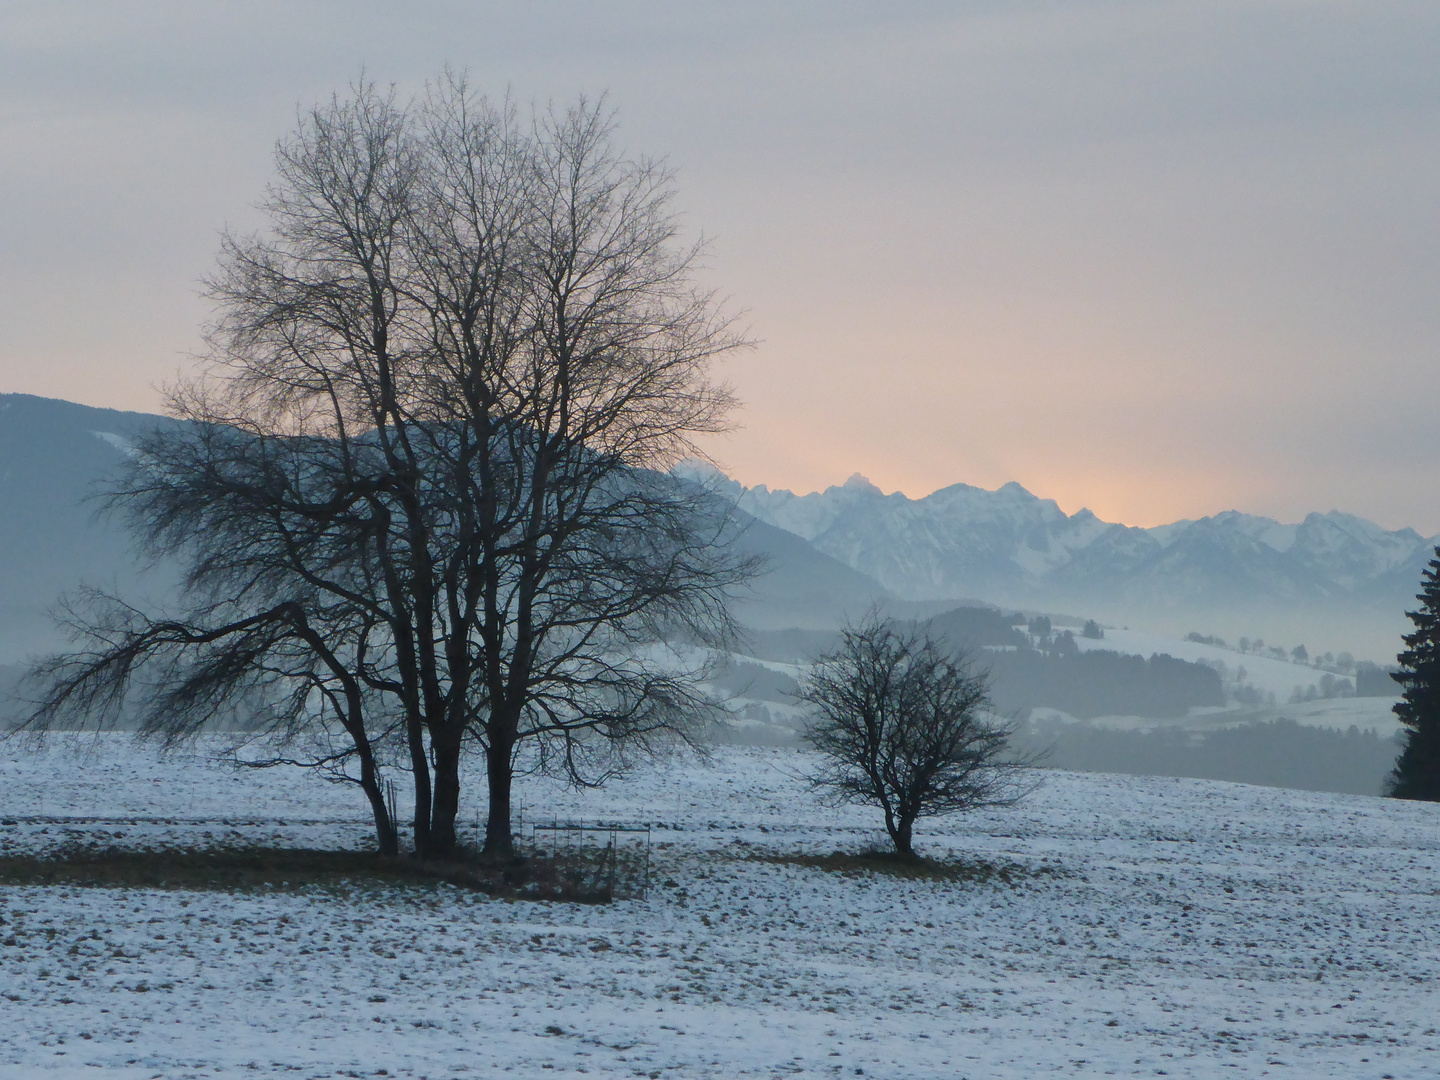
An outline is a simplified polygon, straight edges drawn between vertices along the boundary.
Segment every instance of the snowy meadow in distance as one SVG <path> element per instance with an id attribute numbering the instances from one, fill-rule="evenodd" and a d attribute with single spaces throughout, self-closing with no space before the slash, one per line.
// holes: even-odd
<path id="1" fill-rule="evenodd" d="M 1010 879 L 966 882 L 841 874 L 783 861 L 784 856 L 858 850 L 884 840 L 875 811 L 822 806 L 805 791 L 803 751 L 734 748 L 650 766 L 602 790 L 578 794 L 538 779 L 520 785 L 524 825 L 554 817 L 654 822 L 654 885 L 647 898 L 596 906 L 500 901 L 445 885 L 219 891 L 0 885 L 0 1073 L 40 1077 L 387 1076 L 909 1077 L 1162 1076 L 1420 1077 L 1434 1074 L 1440 1040 L 1440 806 L 1197 781 L 1051 772 L 1019 808 L 919 823 L 917 845 L 926 855 L 1007 865 Z M 0 856 L 80 844 L 358 846 L 369 841 L 362 800 L 294 771 L 236 771 L 200 753 L 163 758 L 115 736 L 35 753 L 8 743 L 0 761 Z"/>

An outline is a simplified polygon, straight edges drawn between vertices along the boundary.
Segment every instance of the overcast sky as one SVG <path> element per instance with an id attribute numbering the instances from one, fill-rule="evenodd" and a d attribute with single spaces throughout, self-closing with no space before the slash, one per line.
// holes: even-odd
<path id="1" fill-rule="evenodd" d="M 480 87 L 527 101 L 609 92 L 626 147 L 669 157 L 688 222 L 714 239 L 711 273 L 761 344 L 724 365 L 743 402 L 737 429 L 710 448 L 738 480 L 809 492 L 861 471 L 883 488 L 918 496 L 957 481 L 993 488 L 1011 479 L 1074 510 L 1142 526 L 1234 508 L 1296 521 L 1310 510 L 1345 509 L 1393 526 L 1440 533 L 1440 3 L 1420 2 L 1204 2 L 806 3 L 377 3 L 347 2 L 3 3 L 0 14 L 0 389 L 157 411 L 161 385 L 189 368 L 207 311 L 195 283 L 212 265 L 221 227 L 252 225 L 276 139 L 293 127 L 296 111 L 366 72 L 412 93 L 446 63 L 466 68 Z"/>

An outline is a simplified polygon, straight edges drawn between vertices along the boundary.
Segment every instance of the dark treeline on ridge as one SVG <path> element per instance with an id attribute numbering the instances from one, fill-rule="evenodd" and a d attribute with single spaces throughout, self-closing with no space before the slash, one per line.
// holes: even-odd
<path id="1" fill-rule="evenodd" d="M 1162 654 L 1145 657 L 1098 649 L 1082 653 L 1046 652 L 1027 648 L 986 654 L 984 661 L 991 674 L 993 699 L 1000 712 L 1016 713 L 1039 706 L 1051 706 L 1082 719 L 1111 715 L 1129 715 L 1160 718 L 1185 716 L 1191 707 L 1224 706 L 1225 698 L 1219 675 L 1210 668 Z"/>
<path id="2" fill-rule="evenodd" d="M 1108 715 L 1171 717 L 1184 716 L 1191 707 L 1224 706 L 1225 698 L 1220 676 L 1210 667 L 1160 654 L 1148 658 L 1101 649 L 1081 652 L 1070 634 L 1033 636 L 1022 629 L 1024 623 L 995 609 L 964 607 L 936 616 L 923 624 L 928 631 L 954 648 L 968 652 L 977 670 L 989 672 L 991 697 L 998 711 L 1018 715 L 1038 706 L 1056 708 L 1082 719 Z M 758 659 L 801 663 L 834 647 L 837 635 L 833 632 L 789 630 L 751 633 L 748 648 Z"/>

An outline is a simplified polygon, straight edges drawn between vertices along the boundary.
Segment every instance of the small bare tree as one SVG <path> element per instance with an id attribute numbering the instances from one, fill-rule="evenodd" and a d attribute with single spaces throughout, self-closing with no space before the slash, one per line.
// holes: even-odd
<path id="1" fill-rule="evenodd" d="M 1012 730 L 989 716 L 985 677 L 972 673 L 965 657 L 951 654 L 926 635 L 903 630 L 892 621 L 873 615 L 860 624 L 845 627 L 839 648 L 817 659 L 799 697 L 813 708 L 805 739 L 823 755 L 823 764 L 811 778 L 813 785 L 842 801 L 874 804 L 883 810 L 886 828 L 899 856 L 914 860 L 913 825 L 918 818 L 1013 803 L 1019 795 L 1018 770 L 1024 766 L 1004 756 Z"/>

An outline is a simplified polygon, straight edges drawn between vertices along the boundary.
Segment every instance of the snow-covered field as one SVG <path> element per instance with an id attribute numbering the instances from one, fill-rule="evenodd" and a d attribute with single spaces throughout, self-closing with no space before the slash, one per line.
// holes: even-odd
<path id="1" fill-rule="evenodd" d="M 1039 707 L 1032 711 L 1031 718 L 1120 730 L 1148 730 L 1172 728 L 1200 731 L 1251 723 L 1292 720 L 1303 726 L 1344 730 L 1352 726 L 1362 731 L 1372 730 L 1382 737 L 1391 737 L 1404 729 L 1392 710 L 1394 699 L 1365 697 L 1322 699 L 1294 704 L 1257 707 L 1230 706 L 1223 708 L 1194 708 L 1187 716 L 1172 718 L 1114 715 L 1082 720 L 1058 709 Z"/>
<path id="2" fill-rule="evenodd" d="M 1094 640 L 1075 637 L 1082 651 L 1105 649 L 1146 656 L 1161 652 L 1190 662 L 1222 662 L 1233 672 L 1239 666 L 1246 670 L 1245 682 L 1262 692 L 1275 695 L 1275 706 L 1250 707 L 1233 704 L 1224 709 L 1197 709 L 1191 717 L 1171 724 L 1202 729 L 1221 725 L 1287 719 L 1315 727 L 1374 729 L 1382 738 L 1394 735 L 1402 728 L 1391 710 L 1397 697 L 1321 698 L 1306 702 L 1288 703 L 1293 692 L 1316 684 L 1326 672 L 1309 666 L 1257 655 L 1243 654 L 1228 649 L 1142 631 L 1106 628 L 1104 639 Z M 1147 728 L 1157 726 L 1153 718 L 1111 717 L 1098 720 L 1101 726 L 1128 728 Z M 1059 710 L 1044 710 L 1053 716 Z"/>
<path id="3" fill-rule="evenodd" d="M 604 817 L 656 822 L 656 882 L 649 898 L 600 907 L 496 901 L 445 886 L 225 893 L 0 886 L 0 1075 L 21 1077 L 362 1076 L 930 1077 L 1147 1076 L 1433 1077 L 1440 1071 L 1440 806 L 1182 780 L 1052 773 L 1022 807 L 930 823 L 922 841 L 931 854 L 1009 862 L 1027 869 L 1011 883 L 957 883 L 833 874 L 749 856 L 854 849 L 878 839 L 873 812 L 820 806 L 795 777 L 806 757 L 795 750 L 733 749 L 653 767 L 603 791 L 579 795 L 533 780 L 522 791 L 525 818 Z M 91 840 L 128 845 L 249 839 L 308 845 L 361 843 L 365 818 L 355 796 L 291 772 L 234 773 L 201 757 L 161 760 L 116 737 L 81 757 L 59 746 L 36 756 L 13 744 L 0 745 L 0 850 L 14 853 Z"/>

